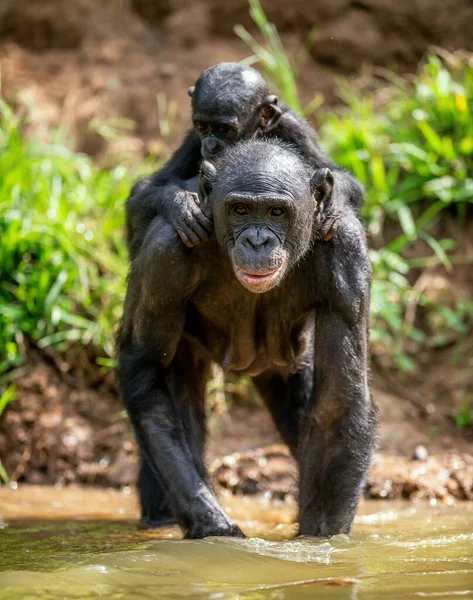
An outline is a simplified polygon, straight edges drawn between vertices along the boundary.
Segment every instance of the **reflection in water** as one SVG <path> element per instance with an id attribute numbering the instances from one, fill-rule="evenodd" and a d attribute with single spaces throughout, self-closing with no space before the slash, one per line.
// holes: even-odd
<path id="1" fill-rule="evenodd" d="M 338 536 L 329 540 L 295 538 L 295 507 L 289 508 L 256 499 L 223 497 L 223 504 L 250 537 L 246 540 L 217 538 L 195 541 L 181 540 L 178 528 L 164 528 L 158 531 L 139 531 L 136 525 L 136 500 L 134 496 L 116 492 L 70 489 L 24 488 L 16 491 L 0 489 L 0 516 L 8 523 L 0 532 L 0 600 L 100 598 L 114 600 L 177 598 L 251 600 L 316 598 L 354 600 L 388 598 L 396 599 L 473 597 L 473 504 L 460 503 L 455 506 L 416 506 L 400 503 L 365 503 L 361 508 L 352 536 Z M 25 521 L 35 515 L 49 521 Z"/>

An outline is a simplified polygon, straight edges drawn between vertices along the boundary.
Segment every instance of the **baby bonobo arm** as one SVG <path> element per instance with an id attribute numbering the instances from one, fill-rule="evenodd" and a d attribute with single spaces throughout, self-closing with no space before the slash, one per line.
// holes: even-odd
<path id="1" fill-rule="evenodd" d="M 186 246 L 191 247 L 207 239 L 213 228 L 211 219 L 203 210 L 200 204 L 197 193 L 186 185 L 186 181 L 197 176 L 201 159 L 200 140 L 193 130 L 188 134 L 180 148 L 173 155 L 164 168 L 136 184 L 133 188 L 126 205 L 127 239 L 131 260 L 135 258 L 140 250 L 151 223 L 157 215 L 163 216 L 175 229 Z"/>

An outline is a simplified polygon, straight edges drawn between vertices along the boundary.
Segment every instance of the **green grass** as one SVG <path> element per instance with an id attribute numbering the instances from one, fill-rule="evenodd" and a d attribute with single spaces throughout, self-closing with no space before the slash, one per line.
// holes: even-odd
<path id="1" fill-rule="evenodd" d="M 234 29 L 236 34 L 254 53 L 243 62 L 250 65 L 259 63 L 264 70 L 266 78 L 273 91 L 283 98 L 287 104 L 302 116 L 309 117 L 323 102 L 323 95 L 317 92 L 311 101 L 304 107 L 301 101 L 297 84 L 297 74 L 301 69 L 308 56 L 309 51 L 315 40 L 315 30 L 311 33 L 292 58 L 290 58 L 274 25 L 268 21 L 259 0 L 249 0 L 249 12 L 262 37 L 261 43 L 241 25 L 236 25 Z"/>
<path id="2" fill-rule="evenodd" d="M 49 144 L 24 137 L 22 124 L 8 105 L 0 99 L 0 377 L 23 361 L 22 350 L 26 338 L 41 346 L 69 343 L 93 344 L 108 356 L 112 355 L 113 331 L 119 321 L 127 269 L 127 258 L 123 235 L 124 203 L 132 182 L 132 174 L 123 166 L 104 171 L 94 165 L 91 158 L 68 149 L 58 132 Z"/>

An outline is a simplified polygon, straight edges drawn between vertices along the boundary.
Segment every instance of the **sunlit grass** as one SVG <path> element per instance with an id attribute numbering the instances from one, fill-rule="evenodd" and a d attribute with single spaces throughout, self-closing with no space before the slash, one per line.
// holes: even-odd
<path id="1" fill-rule="evenodd" d="M 124 203 L 130 188 L 132 176 L 123 165 L 110 170 L 100 170 L 89 157 L 72 151 L 57 139 L 48 144 L 23 138 L 21 123 L 7 104 L 0 100 L 0 376 L 22 361 L 22 341 L 26 336 L 40 346 L 69 342 L 94 345 L 111 356 L 113 345 L 113 331 L 119 321 L 127 269 L 127 258 L 123 232 Z"/>

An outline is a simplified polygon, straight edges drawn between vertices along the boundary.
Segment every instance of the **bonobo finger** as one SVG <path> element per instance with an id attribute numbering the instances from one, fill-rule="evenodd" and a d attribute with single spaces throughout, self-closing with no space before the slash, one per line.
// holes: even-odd
<path id="1" fill-rule="evenodd" d="M 193 219 L 187 218 L 179 225 L 183 230 L 193 246 L 198 245 L 204 239 L 206 239 L 205 235 L 205 231 L 200 228 L 196 222 Z"/>
<path id="2" fill-rule="evenodd" d="M 189 196 L 196 206 L 200 207 L 201 206 L 201 202 L 199 197 L 198 194 L 197 194 L 193 192 L 189 192 Z"/>
<path id="3" fill-rule="evenodd" d="M 195 243 L 209 239 L 210 233 L 205 230 L 198 222 L 195 218 L 193 218 L 186 220 L 186 232 L 189 237 L 192 233 L 193 234 L 198 237 L 199 241 Z"/>
<path id="4" fill-rule="evenodd" d="M 209 232 L 213 231 L 213 224 L 212 220 L 205 215 L 201 210 L 194 212 L 194 217 L 199 224 Z"/>
<path id="5" fill-rule="evenodd" d="M 176 230 L 182 241 L 187 247 L 192 248 L 194 245 L 183 230 L 180 228 L 176 227 Z"/>

